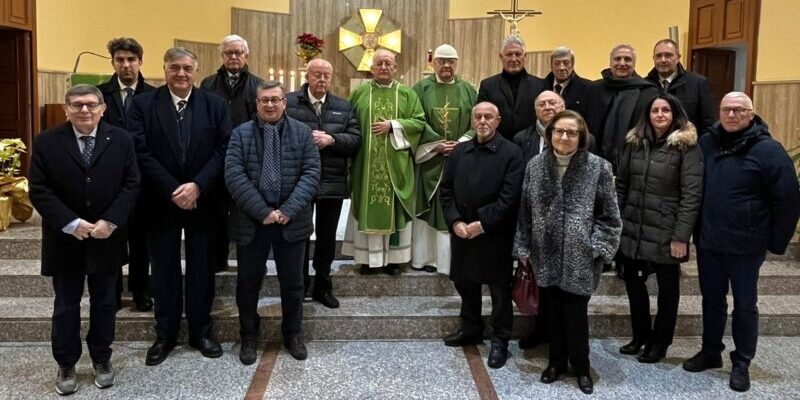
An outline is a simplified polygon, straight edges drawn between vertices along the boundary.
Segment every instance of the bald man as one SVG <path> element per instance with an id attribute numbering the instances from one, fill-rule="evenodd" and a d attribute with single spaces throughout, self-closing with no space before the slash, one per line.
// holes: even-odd
<path id="1" fill-rule="evenodd" d="M 339 308 L 339 302 L 333 294 L 333 284 L 331 280 L 331 264 L 336 253 L 336 228 L 339 224 L 339 215 L 342 210 L 342 201 L 351 194 L 347 182 L 347 164 L 356 154 L 361 144 L 361 133 L 353 109 L 347 101 L 330 93 L 331 79 L 333 79 L 333 68 L 329 62 L 320 58 L 310 60 L 306 74 L 306 81 L 298 91 L 286 94 L 286 114 L 311 128 L 311 133 L 317 146 L 322 163 L 319 191 L 314 201 L 315 212 L 314 229 L 317 237 L 314 247 L 314 286 L 310 297 L 328 308 Z M 303 270 L 306 293 L 312 287 L 308 271 L 310 240 L 306 244 L 306 254 Z"/>

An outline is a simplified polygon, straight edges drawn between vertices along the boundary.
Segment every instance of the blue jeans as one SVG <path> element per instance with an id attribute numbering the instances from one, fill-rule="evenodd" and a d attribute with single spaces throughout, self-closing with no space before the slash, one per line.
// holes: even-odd
<path id="1" fill-rule="evenodd" d="M 730 285 L 733 295 L 734 305 L 732 315 L 732 335 L 736 349 L 731 354 L 732 361 L 740 361 L 748 364 L 755 356 L 758 333 L 757 285 L 760 268 L 765 259 L 765 254 L 757 255 L 732 255 L 698 247 L 697 254 L 699 281 L 702 298 L 703 326 L 702 347 L 704 351 L 713 356 L 719 356 L 725 347 L 722 342 L 727 316 L 727 294 Z"/>

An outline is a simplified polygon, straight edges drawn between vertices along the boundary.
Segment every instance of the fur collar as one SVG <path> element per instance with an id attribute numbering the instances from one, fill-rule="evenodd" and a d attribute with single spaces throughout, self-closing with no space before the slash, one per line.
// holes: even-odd
<path id="1" fill-rule="evenodd" d="M 698 136 L 695 126 L 689 121 L 686 129 L 674 131 L 668 134 L 666 141 L 668 146 L 669 146 L 680 151 L 684 151 L 696 145 L 697 145 Z M 638 147 L 643 140 L 642 133 L 633 129 L 628 132 L 626 136 L 626 142 L 630 144 L 634 147 Z"/>

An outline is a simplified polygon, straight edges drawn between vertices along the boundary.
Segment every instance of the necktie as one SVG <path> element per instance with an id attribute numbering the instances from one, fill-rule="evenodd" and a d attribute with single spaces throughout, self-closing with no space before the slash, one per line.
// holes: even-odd
<path id="1" fill-rule="evenodd" d="M 127 113 L 131 104 L 134 91 L 131 87 L 127 87 L 122 90 L 126 93 L 125 99 L 123 101 L 123 109 L 125 113 Z"/>
<path id="2" fill-rule="evenodd" d="M 556 93 L 560 95 L 561 95 L 563 88 L 563 86 L 559 84 L 556 84 L 554 87 Z"/>
<path id="3" fill-rule="evenodd" d="M 313 103 L 313 104 L 315 112 L 318 117 L 321 115 L 321 111 L 322 103 L 321 101 L 317 101 Z"/>
<path id="4" fill-rule="evenodd" d="M 667 89 L 670 83 L 667 79 L 665 79 L 661 81 L 663 89 Z"/>
<path id="5" fill-rule="evenodd" d="M 239 77 L 238 75 L 231 75 L 229 79 L 229 83 L 231 88 L 235 87 L 238 81 Z"/>
<path id="6" fill-rule="evenodd" d="M 264 147 L 262 159 L 262 169 L 260 181 L 260 187 L 265 194 L 267 202 L 271 205 L 277 205 L 279 201 L 281 185 L 281 177 L 280 166 L 281 158 L 280 145 L 280 135 L 281 123 L 275 126 L 264 122 L 261 126 Z"/>
<path id="7" fill-rule="evenodd" d="M 83 149 L 81 154 L 84 161 L 87 166 L 90 166 L 92 154 L 95 142 L 94 137 L 87 135 L 81 137 L 80 138 L 84 143 Z"/>
<path id="8" fill-rule="evenodd" d="M 185 114 L 185 112 L 187 101 L 185 100 L 179 100 L 177 104 L 177 109 L 178 117 L 179 121 L 182 121 Z"/>

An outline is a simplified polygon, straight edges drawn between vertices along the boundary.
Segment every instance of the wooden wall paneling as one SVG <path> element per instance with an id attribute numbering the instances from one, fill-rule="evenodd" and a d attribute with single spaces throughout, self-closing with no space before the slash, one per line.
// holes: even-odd
<path id="1" fill-rule="evenodd" d="M 797 111 L 797 106 L 800 102 L 800 80 L 797 81 L 767 82 L 755 82 L 753 99 L 755 112 L 768 124 L 771 135 L 777 140 L 781 142 L 787 150 L 800 144 L 800 115 Z"/>
<path id="2" fill-rule="evenodd" d="M 198 60 L 198 74 L 196 77 L 196 86 L 198 86 L 204 78 L 212 74 L 216 74 L 216 72 L 222 63 L 222 60 L 219 52 L 218 43 L 199 42 L 175 39 L 173 44 L 177 47 L 184 47 L 194 52 Z"/>
<path id="3" fill-rule="evenodd" d="M 293 43 L 296 36 L 289 27 L 290 15 L 284 14 L 272 13 L 238 9 L 234 8 L 232 12 L 232 32 L 241 36 L 247 40 L 250 48 L 250 54 L 248 58 L 249 70 L 256 75 L 265 79 L 267 78 L 267 70 L 271 67 L 276 70 L 276 80 L 278 68 L 288 68 L 289 56 L 286 52 L 290 49 L 288 43 Z"/>
<path id="4" fill-rule="evenodd" d="M 738 41 L 744 39 L 746 34 L 746 30 L 745 26 L 746 20 L 746 12 L 744 0 L 724 0 L 722 13 L 724 18 L 722 20 L 723 24 L 721 41 Z"/>
<path id="5" fill-rule="evenodd" d="M 485 78 L 501 72 L 502 64 L 499 57 L 501 44 L 505 36 L 505 29 L 503 21 L 498 18 L 476 18 L 474 19 L 459 19 L 447 21 L 450 44 L 454 46 L 459 53 L 459 69 L 458 74 L 478 88 L 480 81 Z"/>
<path id="6" fill-rule="evenodd" d="M 525 67 L 527 72 L 532 75 L 543 78 L 550 72 L 550 57 L 552 50 L 542 51 L 527 52 L 526 57 L 526 63 Z"/>

